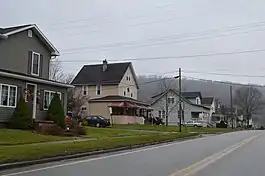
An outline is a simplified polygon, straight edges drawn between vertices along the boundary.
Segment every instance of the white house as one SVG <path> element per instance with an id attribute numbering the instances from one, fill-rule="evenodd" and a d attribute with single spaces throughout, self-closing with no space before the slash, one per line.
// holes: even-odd
<path id="1" fill-rule="evenodd" d="M 159 117 L 163 118 L 163 121 L 166 122 L 166 112 L 168 112 L 168 124 L 171 125 L 178 125 L 179 121 L 178 115 L 179 105 L 178 107 L 179 99 L 179 95 L 177 91 L 170 89 L 169 91 L 163 92 L 152 97 L 153 98 L 153 102 L 151 105 L 152 110 L 153 108 L 152 115 L 155 117 Z M 188 96 L 189 94 L 188 92 L 182 93 L 182 94 L 189 98 L 190 99 L 188 99 L 183 96 L 182 97 L 182 107 L 184 112 L 184 116 L 182 120 L 184 122 L 188 121 L 189 120 L 209 120 L 210 108 L 201 105 L 201 98 L 200 96 L 193 98 L 191 98 L 195 96 Z"/>
<path id="2" fill-rule="evenodd" d="M 203 97 L 201 102 L 203 106 L 205 106 L 209 108 L 210 108 L 210 119 L 212 119 L 212 115 L 216 113 L 217 104 L 214 97 Z"/>

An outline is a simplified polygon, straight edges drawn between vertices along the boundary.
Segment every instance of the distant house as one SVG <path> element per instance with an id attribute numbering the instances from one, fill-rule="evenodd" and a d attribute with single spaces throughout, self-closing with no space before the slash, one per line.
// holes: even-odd
<path id="1" fill-rule="evenodd" d="M 210 108 L 210 117 L 211 119 L 212 115 L 216 113 L 216 107 L 217 105 L 214 97 L 203 97 L 202 100 L 202 105 Z"/>
<path id="2" fill-rule="evenodd" d="M 178 125 L 179 123 L 178 113 L 179 109 L 178 104 L 179 100 L 179 96 L 178 92 L 172 89 L 169 90 L 161 93 L 160 93 L 152 97 L 153 101 L 152 105 L 151 103 L 151 108 L 153 109 L 152 114 L 154 117 L 159 117 L 163 118 L 164 123 L 166 120 L 166 114 L 168 114 L 168 119 L 169 125 Z M 184 112 L 184 116 L 182 120 L 185 122 L 191 120 L 209 120 L 210 108 L 204 106 L 200 104 L 201 99 L 200 94 L 187 92 L 183 92 L 182 95 L 185 95 L 181 97 L 182 101 L 182 107 Z"/>
<path id="3" fill-rule="evenodd" d="M 184 98 L 188 100 L 194 104 L 201 105 L 201 103 L 202 97 L 201 92 L 183 92 L 181 93 Z"/>
<path id="4" fill-rule="evenodd" d="M 137 92 L 139 88 L 137 78 L 133 67 L 131 62 L 119 63 L 109 63 L 105 59 L 102 64 L 90 65 L 85 65 L 80 71 L 71 83 L 75 86 L 75 93 L 87 97 L 87 100 L 81 108 L 82 111 L 86 111 L 88 115 L 101 115 L 111 119 L 115 123 L 119 124 L 136 123 L 144 123 L 143 117 L 147 116 L 148 104 L 137 100 Z"/>
<path id="5" fill-rule="evenodd" d="M 32 119 L 41 120 L 46 118 L 48 107 L 55 93 L 59 93 L 65 112 L 67 105 L 67 89 L 74 87 L 71 85 L 65 84 L 49 80 L 49 75 L 50 61 L 55 57 L 59 56 L 59 52 L 40 30 L 35 24 L 4 28 L 0 28 L 0 106 L 0 125 L 8 122 L 17 104 L 18 100 L 21 96 L 25 98 L 25 100 L 32 111 Z"/>

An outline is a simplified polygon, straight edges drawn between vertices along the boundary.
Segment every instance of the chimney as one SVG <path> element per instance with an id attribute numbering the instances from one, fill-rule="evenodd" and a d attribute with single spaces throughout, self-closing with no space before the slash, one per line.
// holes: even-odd
<path id="1" fill-rule="evenodd" d="M 108 63 L 106 59 L 104 60 L 103 61 L 103 65 L 102 70 L 104 73 L 107 69 L 107 65 Z"/>

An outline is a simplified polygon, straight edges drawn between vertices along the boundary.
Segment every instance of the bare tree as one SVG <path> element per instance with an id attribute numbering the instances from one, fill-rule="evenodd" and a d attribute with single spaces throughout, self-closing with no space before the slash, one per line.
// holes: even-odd
<path id="1" fill-rule="evenodd" d="M 247 87 L 242 87 L 236 90 L 235 99 L 234 97 L 235 103 L 235 104 L 239 106 L 242 110 L 244 115 L 244 118 L 246 118 L 248 126 L 249 124 L 249 122 L 253 115 L 258 114 L 263 106 L 264 106 L 264 101 L 262 95 L 262 94 L 258 89 L 251 86 Z"/>
<path id="2" fill-rule="evenodd" d="M 170 90 L 176 91 L 176 86 L 177 88 L 176 82 L 175 84 L 174 79 L 170 79 L 166 78 L 162 80 L 161 79 L 160 85 L 160 89 L 161 93 L 165 94 L 165 100 L 163 101 L 159 101 L 158 103 L 162 113 L 164 113 L 163 115 L 165 116 L 166 120 L 166 126 L 168 126 L 168 118 L 171 113 L 178 107 L 177 99 L 175 97 L 174 100 L 171 99 L 170 98 L 172 98 L 168 96 Z M 169 102 L 169 99 L 171 100 L 171 102 Z"/>
<path id="3" fill-rule="evenodd" d="M 73 74 L 65 73 L 63 70 L 61 63 L 58 59 L 54 59 L 56 60 L 52 60 L 50 64 L 50 69 L 49 76 L 50 80 L 66 83 L 70 84 L 72 80 L 74 77 L 74 75 Z"/>

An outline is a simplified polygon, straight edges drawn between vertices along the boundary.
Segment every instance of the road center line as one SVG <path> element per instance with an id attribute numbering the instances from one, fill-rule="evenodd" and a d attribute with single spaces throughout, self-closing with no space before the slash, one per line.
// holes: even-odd
<path id="1" fill-rule="evenodd" d="M 213 163 L 227 155 L 231 153 L 237 149 L 249 143 L 258 137 L 259 137 L 260 134 L 256 135 L 255 135 L 248 138 L 227 148 L 206 158 L 198 162 L 183 169 L 179 170 L 178 170 L 174 173 L 173 173 L 168 176 L 189 176 L 201 170 L 207 166 Z"/>

